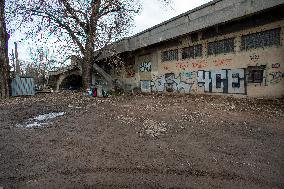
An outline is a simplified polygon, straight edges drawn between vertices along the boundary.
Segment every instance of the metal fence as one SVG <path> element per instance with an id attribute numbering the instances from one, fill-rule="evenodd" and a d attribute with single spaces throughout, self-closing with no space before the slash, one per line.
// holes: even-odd
<path id="1" fill-rule="evenodd" d="M 11 84 L 12 96 L 22 96 L 35 95 L 35 90 L 34 79 L 29 77 L 22 77 L 16 76 L 16 78 L 12 80 Z"/>

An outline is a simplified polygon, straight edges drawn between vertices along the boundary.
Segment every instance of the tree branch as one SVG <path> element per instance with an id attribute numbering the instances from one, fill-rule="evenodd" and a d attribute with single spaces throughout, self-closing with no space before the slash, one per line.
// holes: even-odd
<path id="1" fill-rule="evenodd" d="M 49 18 L 59 25 L 59 27 L 60 27 L 66 30 L 67 32 L 74 41 L 78 46 L 81 52 L 84 53 L 85 51 L 85 49 L 78 38 L 75 34 L 73 30 L 66 24 L 63 23 L 60 19 L 56 17 L 52 14 L 48 12 L 44 12 L 39 10 L 34 9 L 30 9 L 32 10 L 28 10 L 34 13 L 34 15 L 41 16 L 41 17 L 48 16 L 48 18 Z"/>

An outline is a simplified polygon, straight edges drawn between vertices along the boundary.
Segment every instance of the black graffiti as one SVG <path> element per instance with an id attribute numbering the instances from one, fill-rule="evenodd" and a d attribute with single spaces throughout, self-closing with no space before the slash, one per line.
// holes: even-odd
<path id="1" fill-rule="evenodd" d="M 278 63 L 274 63 L 276 64 L 272 64 L 272 68 L 280 68 L 280 64 Z"/>
<path id="2" fill-rule="evenodd" d="M 250 54 L 250 59 L 255 62 L 257 62 L 259 60 L 260 56 L 255 54 L 251 55 Z"/>
<path id="3" fill-rule="evenodd" d="M 270 74 L 272 77 L 273 78 L 269 81 L 272 83 L 279 83 L 284 77 L 284 73 L 280 72 L 271 72 Z"/>

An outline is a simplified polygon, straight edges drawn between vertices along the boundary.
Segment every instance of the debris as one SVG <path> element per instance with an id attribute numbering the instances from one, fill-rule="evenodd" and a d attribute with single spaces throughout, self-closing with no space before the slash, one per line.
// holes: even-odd
<path id="1" fill-rule="evenodd" d="M 164 122 L 157 122 L 153 120 L 148 119 L 143 122 L 144 130 L 144 132 L 148 135 L 153 136 L 151 137 L 156 137 L 161 135 L 165 133 L 167 130 L 166 126 L 168 125 Z"/>
<path id="2" fill-rule="evenodd" d="M 49 124 L 48 121 L 56 118 L 57 117 L 63 116 L 66 113 L 64 112 L 54 112 L 47 114 L 39 115 L 35 117 L 30 119 L 23 124 L 19 124 L 15 125 L 18 127 L 31 128 L 41 127 L 45 126 Z"/>

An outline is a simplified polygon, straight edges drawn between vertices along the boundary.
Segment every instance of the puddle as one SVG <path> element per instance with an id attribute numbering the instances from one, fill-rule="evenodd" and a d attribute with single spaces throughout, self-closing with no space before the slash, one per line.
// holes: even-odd
<path id="1" fill-rule="evenodd" d="M 39 115 L 35 117 L 30 119 L 22 124 L 18 124 L 16 125 L 17 127 L 32 128 L 39 127 L 43 127 L 49 124 L 51 120 L 61 116 L 65 115 L 65 112 L 51 112 L 53 113 Z"/>

